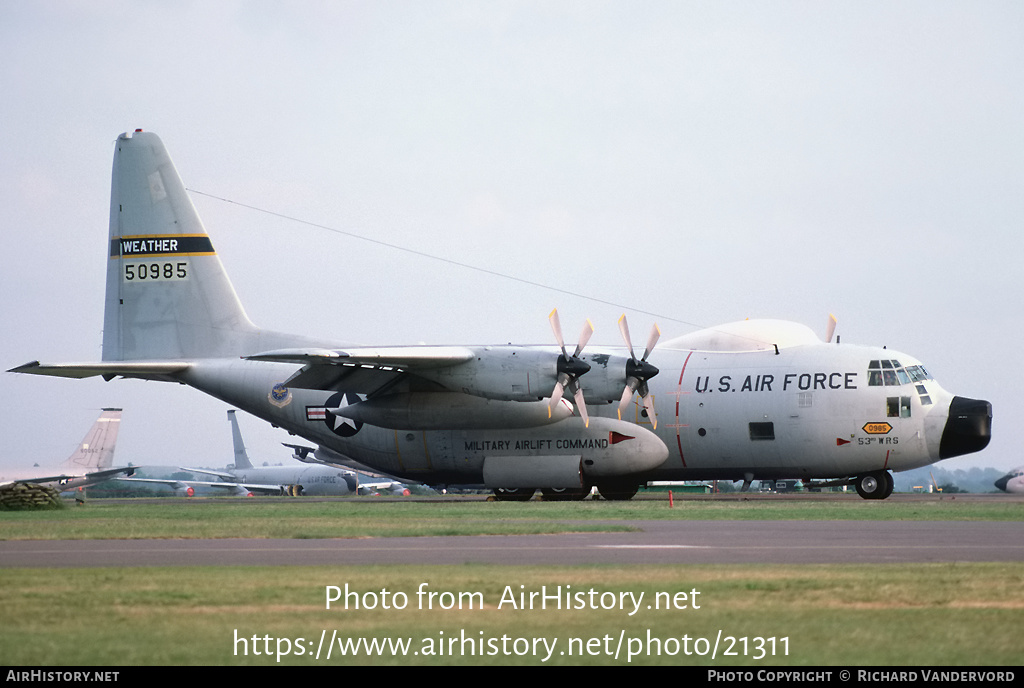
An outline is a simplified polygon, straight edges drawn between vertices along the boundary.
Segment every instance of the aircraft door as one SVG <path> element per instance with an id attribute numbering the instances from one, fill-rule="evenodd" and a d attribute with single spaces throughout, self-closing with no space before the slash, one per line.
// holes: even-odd
<path id="1" fill-rule="evenodd" d="M 428 433 L 424 431 L 400 430 L 394 430 L 394 442 L 397 461 L 400 471 L 428 471 L 434 469 L 431 448 L 428 444 Z M 429 432 L 435 450 L 440 456 L 448 449 L 437 444 L 436 436 L 442 436 L 451 434 L 442 432 Z"/>

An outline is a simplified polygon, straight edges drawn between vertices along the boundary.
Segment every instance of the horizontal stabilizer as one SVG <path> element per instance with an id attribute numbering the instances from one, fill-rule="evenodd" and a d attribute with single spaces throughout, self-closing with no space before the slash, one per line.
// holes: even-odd
<path id="1" fill-rule="evenodd" d="M 191 367 L 191 363 L 186 361 L 125 362 L 121 361 L 82 363 L 50 364 L 42 364 L 37 360 L 6 371 L 10 372 L 53 376 L 79 379 L 97 376 L 102 376 L 108 380 L 118 376 L 129 378 L 157 380 L 168 380 Z"/>

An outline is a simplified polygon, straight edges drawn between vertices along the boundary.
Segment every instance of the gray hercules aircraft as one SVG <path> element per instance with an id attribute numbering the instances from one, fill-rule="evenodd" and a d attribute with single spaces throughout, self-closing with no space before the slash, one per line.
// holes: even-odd
<path id="1" fill-rule="evenodd" d="M 160 138 L 138 130 L 117 138 L 113 169 L 102 362 L 62 364 L 27 363 L 13 372 L 82 378 L 96 375 L 169 381 L 192 386 L 318 444 L 318 459 L 366 466 L 383 473 L 435 485 L 484 485 L 505 499 L 526 499 L 539 489 L 552 498 L 580 498 L 594 485 L 605 498 L 629 499 L 646 481 L 819 479 L 831 484 L 853 484 L 864 498 L 886 498 L 894 488 L 890 471 L 903 471 L 985 448 L 990 440 L 991 404 L 947 393 L 914 357 L 883 348 L 823 342 L 806 326 L 780 321 L 746 321 L 695 332 L 654 346 L 660 334 L 655 326 L 640 359 L 635 356 L 624 317 L 619 324 L 627 347 L 583 351 L 592 328 L 586 327 L 572 354 L 564 346 L 556 312 L 549 316 L 558 346 L 420 346 L 349 348 L 259 329 L 249 321 Z"/>
<path id="2" fill-rule="evenodd" d="M 50 486 L 60 491 L 66 491 L 99 483 L 124 475 L 132 475 L 135 469 L 130 467 L 111 468 L 123 410 L 115 407 L 102 410 L 101 414 L 72 455 L 57 467 L 57 473 L 48 474 L 39 474 L 45 469 L 37 468 L 15 471 L 0 468 L 0 486 L 16 483 L 30 483 Z"/>

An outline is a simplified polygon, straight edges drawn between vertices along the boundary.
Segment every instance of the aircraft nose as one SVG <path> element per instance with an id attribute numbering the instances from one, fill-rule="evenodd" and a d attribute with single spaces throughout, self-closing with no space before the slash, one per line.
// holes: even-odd
<path id="1" fill-rule="evenodd" d="M 995 486 L 1002 491 L 1006 491 L 1009 480 L 1009 476 L 1007 475 L 1000 478 L 995 482 Z"/>
<path id="2" fill-rule="evenodd" d="M 991 438 L 992 405 L 986 401 L 957 396 L 951 401 L 947 420 L 940 443 L 940 458 L 944 459 L 979 451 L 987 446 Z"/>

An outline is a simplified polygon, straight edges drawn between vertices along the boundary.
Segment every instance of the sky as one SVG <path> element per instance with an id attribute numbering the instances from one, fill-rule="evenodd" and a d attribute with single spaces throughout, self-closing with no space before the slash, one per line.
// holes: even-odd
<path id="1" fill-rule="evenodd" d="M 994 404 L 993 441 L 983 453 L 941 462 L 943 469 L 1024 465 L 1012 428 L 1024 422 L 1020 361 L 1024 237 L 1024 5 L 1018 2 L 909 0 L 898 2 L 520 2 L 179 2 L 0 0 L 0 206 L 4 209 L 0 239 L 0 365 L 99 360 L 113 143 L 119 133 L 141 128 L 162 136 L 251 319 L 261 327 L 361 345 L 553 343 L 546 315 L 557 306 L 568 340 L 591 318 L 595 344 L 619 345 L 617 318 L 625 311 L 638 342 L 656 320 L 667 338 L 744 317 L 799 320 L 821 334 L 832 312 L 843 342 L 887 346 L 920 359 L 947 390 Z M 116 463 L 224 466 L 232 457 L 226 405 L 194 390 L 157 382 L 74 380 L 0 373 L 4 465 L 54 465 L 69 455 L 104 406 L 125 408 Z M 285 461 L 287 434 L 240 413 L 246 444 L 256 460 Z"/>

